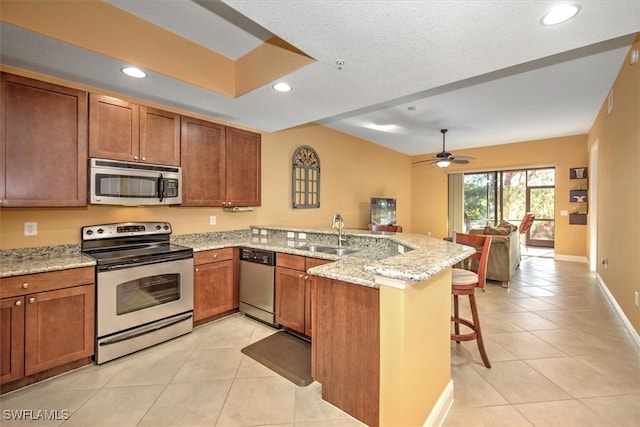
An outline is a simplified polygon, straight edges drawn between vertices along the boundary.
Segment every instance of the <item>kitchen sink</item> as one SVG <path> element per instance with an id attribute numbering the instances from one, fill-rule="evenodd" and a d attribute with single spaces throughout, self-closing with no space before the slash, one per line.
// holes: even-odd
<path id="1" fill-rule="evenodd" d="M 341 256 L 354 253 L 359 251 L 355 249 L 325 246 L 309 244 L 302 246 L 296 248 L 302 250 L 313 252 L 318 252 L 337 255 Z"/>

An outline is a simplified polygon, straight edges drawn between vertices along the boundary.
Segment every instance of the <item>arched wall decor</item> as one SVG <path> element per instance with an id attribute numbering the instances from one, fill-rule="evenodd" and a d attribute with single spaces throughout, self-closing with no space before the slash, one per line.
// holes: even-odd
<path id="1" fill-rule="evenodd" d="M 296 149 L 292 158 L 292 204 L 293 208 L 318 208 L 320 205 L 320 160 L 318 154 L 312 147 L 306 146 L 301 146 Z"/>

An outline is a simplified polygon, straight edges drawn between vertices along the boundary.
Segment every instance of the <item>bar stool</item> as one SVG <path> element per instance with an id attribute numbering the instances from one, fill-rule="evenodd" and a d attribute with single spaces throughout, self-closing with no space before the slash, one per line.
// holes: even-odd
<path id="1" fill-rule="evenodd" d="M 479 235 L 472 235 L 454 232 L 452 242 L 474 247 L 476 252 L 462 262 L 462 268 L 452 268 L 452 275 L 453 315 L 451 319 L 454 325 L 454 332 L 451 336 L 451 340 L 455 342 L 476 340 L 481 357 L 486 367 L 491 369 L 491 364 L 485 351 L 474 293 L 476 287 L 484 288 L 486 281 L 486 270 L 491 241 L 491 236 Z M 471 310 L 472 320 L 462 319 L 459 314 L 458 296 L 468 295 Z M 460 328 L 461 324 L 471 329 L 471 332 L 460 334 Z"/>

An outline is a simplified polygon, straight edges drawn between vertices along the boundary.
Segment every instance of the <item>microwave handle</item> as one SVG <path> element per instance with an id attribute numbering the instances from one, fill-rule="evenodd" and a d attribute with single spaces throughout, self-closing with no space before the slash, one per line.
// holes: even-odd
<path id="1" fill-rule="evenodd" d="M 159 201 L 162 202 L 163 202 L 165 191 L 165 182 L 161 173 L 158 179 L 158 191 Z"/>

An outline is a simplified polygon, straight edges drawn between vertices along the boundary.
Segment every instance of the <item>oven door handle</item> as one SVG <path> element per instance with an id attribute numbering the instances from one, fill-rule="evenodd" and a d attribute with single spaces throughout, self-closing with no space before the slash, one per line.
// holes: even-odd
<path id="1" fill-rule="evenodd" d="M 180 323 L 193 317 L 193 313 L 187 313 L 180 316 L 176 318 L 171 318 L 159 325 L 155 325 L 151 327 L 147 327 L 143 330 L 139 330 L 121 334 L 117 336 L 99 343 L 100 346 L 105 346 L 114 344 L 158 331 L 172 326 L 176 324 Z"/>
<path id="2" fill-rule="evenodd" d="M 102 265 L 98 264 L 98 272 L 110 271 L 120 269 L 136 267 L 146 265 L 161 263 L 193 258 L 193 252 L 182 252 L 184 253 L 179 253 L 160 255 L 150 259 L 137 258 L 113 264 Z"/>

